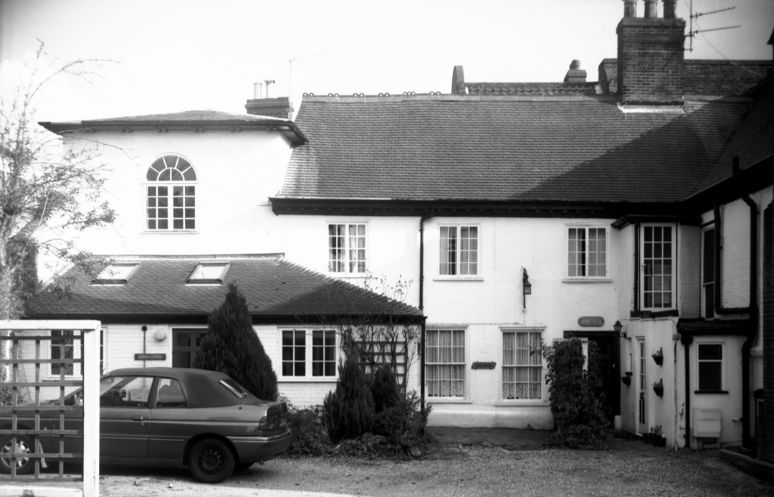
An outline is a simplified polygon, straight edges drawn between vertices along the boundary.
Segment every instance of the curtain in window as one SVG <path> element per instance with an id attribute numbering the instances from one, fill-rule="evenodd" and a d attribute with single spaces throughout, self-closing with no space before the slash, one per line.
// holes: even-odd
<path id="1" fill-rule="evenodd" d="M 426 337 L 426 374 L 427 396 L 432 397 L 464 397 L 465 363 L 464 348 L 464 330 L 428 330 Z"/>
<path id="2" fill-rule="evenodd" d="M 542 344 L 540 332 L 511 332 L 503 334 L 503 399 L 540 399 L 542 384 L 542 359 L 541 350 Z"/>

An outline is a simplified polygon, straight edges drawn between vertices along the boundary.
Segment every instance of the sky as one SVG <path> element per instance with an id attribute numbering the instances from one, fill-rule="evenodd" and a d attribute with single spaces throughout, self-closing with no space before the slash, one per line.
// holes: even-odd
<path id="1" fill-rule="evenodd" d="M 590 81 L 596 81 L 598 64 L 605 57 L 616 57 L 616 27 L 623 13 L 623 0 L 301 0 L 268 2 L 259 0 L 0 0 L 0 87 L 5 98 L 41 41 L 45 44 L 46 62 L 52 66 L 78 59 L 99 59 L 98 78 L 60 78 L 49 83 L 36 101 L 38 121 L 65 121 L 208 109 L 243 114 L 245 100 L 254 96 L 254 82 L 273 80 L 268 96 L 290 96 L 297 109 L 303 92 L 341 95 L 439 91 L 449 94 L 453 67 L 462 64 L 466 81 L 562 81 L 572 59 L 579 59 Z M 699 33 L 693 37 L 693 51 L 686 51 L 687 59 L 772 59 L 772 47 L 766 44 L 774 27 L 774 0 L 678 0 L 678 16 L 689 21 L 691 3 L 696 14 L 732 7 L 730 11 L 698 16 L 694 21 L 693 30 L 741 25 L 737 28 Z M 644 8 L 640 0 L 637 14 L 642 16 Z"/>

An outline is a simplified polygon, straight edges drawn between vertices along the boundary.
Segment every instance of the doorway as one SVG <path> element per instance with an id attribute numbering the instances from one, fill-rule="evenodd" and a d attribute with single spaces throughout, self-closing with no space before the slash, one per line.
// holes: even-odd
<path id="1" fill-rule="evenodd" d="M 564 338 L 586 338 L 597 345 L 600 372 L 605 396 L 605 414 L 612 423 L 615 416 L 620 414 L 620 346 L 618 334 L 614 331 L 593 331 L 580 330 L 576 331 L 564 331 Z"/>

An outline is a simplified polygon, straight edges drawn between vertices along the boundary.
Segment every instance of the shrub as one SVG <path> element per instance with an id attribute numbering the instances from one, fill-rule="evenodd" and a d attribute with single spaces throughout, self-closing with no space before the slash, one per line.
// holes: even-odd
<path id="1" fill-rule="evenodd" d="M 599 368 L 596 344 L 590 341 L 588 371 L 583 370 L 584 358 L 580 339 L 573 339 L 567 341 L 557 342 L 553 347 L 546 347 L 544 351 L 548 365 L 546 380 L 549 384 L 550 403 L 555 425 L 552 441 L 557 444 L 573 448 L 600 448 L 604 446 L 608 424 L 604 414 L 604 396 Z"/>
<path id="2" fill-rule="evenodd" d="M 401 392 L 392 368 L 388 365 L 382 365 L 374 372 L 371 388 L 372 394 L 374 401 L 375 413 L 380 413 L 385 410 L 398 405 L 401 400 Z"/>
<path id="3" fill-rule="evenodd" d="M 332 447 L 325 429 L 322 424 L 319 412 L 319 407 L 314 409 L 308 409 L 292 410 L 289 414 L 289 427 L 291 431 L 290 445 L 288 452 L 289 455 L 303 456 L 322 456 L 332 453 Z"/>
<path id="4" fill-rule="evenodd" d="M 322 422 L 327 431 L 331 441 L 337 444 L 340 440 L 357 438 L 371 430 L 374 416 L 374 400 L 366 376 L 362 370 L 356 354 L 351 354 L 339 367 L 339 377 L 335 390 L 327 394 L 323 403 Z"/>
<path id="5" fill-rule="evenodd" d="M 424 431 L 430 410 L 429 406 L 423 411 L 420 405 L 420 400 L 415 391 L 400 397 L 397 404 L 387 408 L 376 414 L 374 424 L 373 433 L 385 437 L 387 441 L 398 449 L 405 451 L 424 444 Z"/>
<path id="6" fill-rule="evenodd" d="M 210 315 L 207 333 L 202 340 L 195 362 L 195 367 L 204 369 L 220 371 L 227 374 L 259 398 L 272 400 L 277 397 L 277 379 L 270 359 L 267 355 L 252 325 L 252 321 L 246 301 L 235 284 L 230 284 L 224 303 Z"/>

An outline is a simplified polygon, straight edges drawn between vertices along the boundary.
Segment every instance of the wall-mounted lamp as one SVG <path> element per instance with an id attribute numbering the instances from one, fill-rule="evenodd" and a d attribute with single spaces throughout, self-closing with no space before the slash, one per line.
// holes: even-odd
<path id="1" fill-rule="evenodd" d="M 618 320 L 614 323 L 613 327 L 616 334 L 618 336 L 622 338 L 626 338 L 626 333 L 621 330 L 623 330 L 623 326 Z"/>
<path id="2" fill-rule="evenodd" d="M 522 280 L 523 286 L 522 284 L 523 290 L 523 308 L 526 309 L 526 295 L 531 294 L 532 287 L 529 281 L 529 277 L 526 268 L 523 268 Z"/>
<path id="3" fill-rule="evenodd" d="M 164 328 L 160 328 L 154 331 L 154 339 L 158 341 L 162 341 L 166 339 L 168 335 L 166 329 Z"/>

